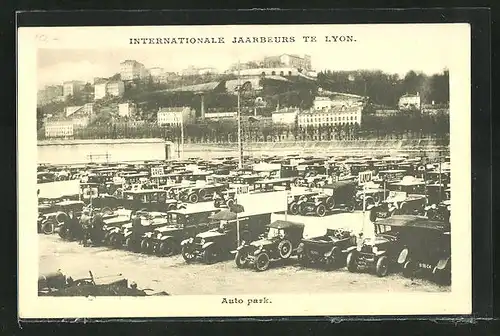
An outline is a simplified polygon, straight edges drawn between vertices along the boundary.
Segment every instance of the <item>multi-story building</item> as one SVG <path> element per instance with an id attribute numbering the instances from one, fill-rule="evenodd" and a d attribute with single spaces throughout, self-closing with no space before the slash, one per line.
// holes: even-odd
<path id="1" fill-rule="evenodd" d="M 352 125 L 356 124 L 360 125 L 362 121 L 362 114 L 363 106 L 336 106 L 327 109 L 317 110 L 313 109 L 301 112 L 298 116 L 298 127 L 307 127 L 330 126 L 350 124 Z"/>
<path id="2" fill-rule="evenodd" d="M 119 116 L 124 117 L 130 117 L 135 114 L 136 110 L 136 108 L 135 104 L 127 102 L 128 103 L 123 103 L 118 105 L 118 112 Z"/>
<path id="3" fill-rule="evenodd" d="M 86 115 L 90 115 L 89 116 L 94 114 L 94 104 L 92 103 L 86 103 L 83 107 L 83 111 Z"/>
<path id="4" fill-rule="evenodd" d="M 104 83 L 96 84 L 94 87 L 94 99 L 96 100 L 104 98 L 107 95 L 120 97 L 124 95 L 123 94 L 125 90 L 124 82 L 122 81 L 109 81 Z"/>
<path id="5" fill-rule="evenodd" d="M 104 83 L 96 84 L 94 86 L 94 99 L 96 100 L 104 98 L 106 95 L 107 89 L 106 91 L 107 85 L 107 84 L 105 81 Z"/>
<path id="6" fill-rule="evenodd" d="M 210 67 L 199 67 L 189 66 L 189 67 L 181 71 L 181 75 L 184 76 L 190 76 L 208 74 L 214 74 L 218 72 L 216 68 Z"/>
<path id="7" fill-rule="evenodd" d="M 69 106 L 64 108 L 64 115 L 67 117 L 71 116 L 73 114 L 79 110 L 83 108 L 83 106 Z"/>
<path id="8" fill-rule="evenodd" d="M 161 76 L 164 72 L 164 69 L 160 67 L 154 67 L 149 69 L 149 73 L 152 77 L 156 78 Z"/>
<path id="9" fill-rule="evenodd" d="M 399 101 L 398 106 L 400 110 L 414 110 L 414 109 L 418 110 L 420 109 L 421 101 L 418 91 L 417 94 L 406 94 L 401 97 L 400 97 Z"/>
<path id="10" fill-rule="evenodd" d="M 123 94 L 125 90 L 124 82 L 122 81 L 111 81 L 107 83 L 106 90 L 107 94 L 108 94 L 112 96 L 121 97 Z"/>
<path id="11" fill-rule="evenodd" d="M 63 92 L 63 86 L 61 85 L 54 85 L 52 86 L 48 86 L 43 89 L 44 90 L 39 90 L 37 96 L 37 101 L 38 105 L 44 105 L 54 101 L 59 101 L 64 99 Z"/>
<path id="12" fill-rule="evenodd" d="M 126 60 L 120 63 L 120 72 L 121 80 L 127 81 L 146 78 L 147 74 L 147 70 L 143 64 L 134 60 Z"/>
<path id="13" fill-rule="evenodd" d="M 297 120 L 297 117 L 299 113 L 299 109 L 297 108 L 290 108 L 286 107 L 288 108 L 283 108 L 272 112 L 272 120 L 273 124 L 277 124 L 294 125 Z"/>
<path id="14" fill-rule="evenodd" d="M 69 81 L 63 83 L 63 96 L 65 96 L 65 97 L 70 95 L 74 96 L 80 92 L 85 84 L 84 82 L 78 81 Z"/>
<path id="15" fill-rule="evenodd" d="M 157 121 L 158 125 L 178 125 L 185 124 L 189 123 L 193 121 L 195 117 L 195 110 L 189 107 L 161 107 L 157 113 Z"/>
<path id="16" fill-rule="evenodd" d="M 207 119 L 213 120 L 230 119 L 236 119 L 237 117 L 237 112 L 235 111 L 226 111 L 224 112 L 209 112 L 205 113 L 204 118 Z"/>
<path id="17" fill-rule="evenodd" d="M 293 68 L 307 70 L 307 71 L 312 69 L 311 58 L 309 55 L 304 55 L 304 58 L 294 54 L 282 54 L 277 56 L 264 57 L 263 63 L 265 67 L 291 67 Z"/>
<path id="18" fill-rule="evenodd" d="M 48 138 L 65 138 L 72 137 L 74 133 L 74 129 L 73 122 L 68 120 L 47 120 L 45 124 L 45 136 Z"/>

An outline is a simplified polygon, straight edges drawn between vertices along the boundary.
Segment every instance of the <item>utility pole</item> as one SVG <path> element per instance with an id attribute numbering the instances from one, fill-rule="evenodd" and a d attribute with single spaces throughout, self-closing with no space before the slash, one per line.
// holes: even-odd
<path id="1" fill-rule="evenodd" d="M 237 89 L 238 87 L 237 96 L 237 112 L 238 134 L 238 144 L 239 158 L 239 162 L 238 166 L 241 170 L 243 166 L 243 152 L 241 134 L 241 121 L 240 100 L 241 89 L 240 70 L 240 62 L 238 59 L 238 76 Z"/>

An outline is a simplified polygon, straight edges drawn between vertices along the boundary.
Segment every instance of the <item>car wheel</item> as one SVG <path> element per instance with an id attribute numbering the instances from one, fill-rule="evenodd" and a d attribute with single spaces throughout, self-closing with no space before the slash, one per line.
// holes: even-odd
<path id="1" fill-rule="evenodd" d="M 333 247 L 333 248 L 330 255 L 325 261 L 325 266 L 327 269 L 331 269 L 335 267 L 339 263 L 340 257 L 339 259 L 340 249 L 337 247 Z"/>
<path id="2" fill-rule="evenodd" d="M 334 209 L 335 205 L 335 201 L 333 197 L 331 196 L 329 196 L 325 201 L 325 203 L 328 209 L 330 210 Z"/>
<path id="3" fill-rule="evenodd" d="M 292 243 L 288 240 L 282 240 L 278 245 L 278 249 L 280 257 L 283 259 L 287 259 L 291 256 L 292 252 Z"/>
<path id="4" fill-rule="evenodd" d="M 175 248 L 173 241 L 172 241 L 168 239 L 159 244 L 157 252 L 157 256 L 164 257 L 168 257 L 173 255 L 174 254 Z"/>
<path id="5" fill-rule="evenodd" d="M 346 206 L 346 210 L 351 213 L 354 212 L 355 208 L 355 204 L 356 203 L 352 202 L 350 203 Z"/>
<path id="6" fill-rule="evenodd" d="M 131 238 L 127 238 L 125 241 L 125 244 L 124 244 L 127 250 L 131 251 L 133 250 L 132 245 L 133 244 Z"/>
<path id="7" fill-rule="evenodd" d="M 54 231 L 54 224 L 51 222 L 47 222 L 43 224 L 42 225 L 42 230 L 44 234 L 48 235 L 53 233 Z"/>
<path id="8" fill-rule="evenodd" d="M 379 210 L 379 208 L 377 207 L 373 207 L 370 212 L 369 215 L 369 219 L 371 222 L 375 222 L 377 218 L 377 213 Z"/>
<path id="9" fill-rule="evenodd" d="M 220 208 L 221 204 L 221 200 L 220 199 L 216 199 L 215 201 L 214 199 L 214 207 L 219 208 Z"/>
<path id="10" fill-rule="evenodd" d="M 141 239 L 140 248 L 142 253 L 149 253 L 150 249 L 150 245 L 148 240 L 147 239 L 143 239 L 142 241 Z"/>
<path id="11" fill-rule="evenodd" d="M 315 188 L 315 186 L 316 186 L 314 182 L 312 182 L 308 184 L 308 187 L 311 188 Z"/>
<path id="12" fill-rule="evenodd" d="M 229 209 L 233 207 L 235 203 L 234 199 L 229 199 L 226 203 L 226 204 Z"/>
<path id="13" fill-rule="evenodd" d="M 296 202 L 292 202 L 289 206 L 289 210 L 291 215 L 297 215 L 299 212 L 299 208 L 297 203 Z"/>
<path id="14" fill-rule="evenodd" d="M 266 252 L 262 252 L 256 257 L 255 264 L 255 269 L 258 271 L 264 271 L 268 269 L 270 264 L 270 260 L 269 256 Z"/>
<path id="15" fill-rule="evenodd" d="M 411 261 L 406 261 L 403 266 L 403 270 L 402 273 L 404 277 L 408 278 L 412 278 L 415 270 L 414 265 Z"/>
<path id="16" fill-rule="evenodd" d="M 202 189 L 198 191 L 198 193 L 199 199 L 203 201 L 204 200 L 205 200 L 207 193 L 208 192 L 204 189 Z"/>
<path id="17" fill-rule="evenodd" d="M 388 269 L 389 265 L 388 260 L 386 256 L 382 256 L 377 260 L 376 267 L 376 275 L 380 277 L 385 277 L 388 273 Z"/>
<path id="18" fill-rule="evenodd" d="M 217 262 L 219 256 L 217 252 L 214 248 L 208 248 L 203 251 L 203 261 L 204 263 L 209 265 L 214 263 Z"/>
<path id="19" fill-rule="evenodd" d="M 192 203 L 197 203 L 199 201 L 199 197 L 195 192 L 193 195 L 192 193 L 189 197 L 189 201 Z"/>
<path id="20" fill-rule="evenodd" d="M 194 261 L 195 257 L 194 253 L 187 247 L 185 246 L 183 246 L 182 251 L 182 256 L 187 263 L 192 263 L 190 262 Z"/>
<path id="21" fill-rule="evenodd" d="M 306 205 L 302 204 L 300 205 L 299 206 L 299 211 L 300 215 L 305 216 L 307 215 L 307 209 Z"/>
<path id="22" fill-rule="evenodd" d="M 62 225 L 60 228 L 58 233 L 60 237 L 61 238 L 65 240 L 69 239 L 68 238 L 68 231 L 66 227 L 64 226 L 66 225 Z"/>
<path id="23" fill-rule="evenodd" d="M 325 205 L 321 204 L 316 207 L 316 214 L 320 217 L 324 217 L 326 214 L 326 209 Z"/>
<path id="24" fill-rule="evenodd" d="M 235 258 L 235 263 L 238 268 L 243 268 L 247 266 L 248 264 L 248 252 L 246 251 L 241 250 L 237 252 Z"/>
<path id="25" fill-rule="evenodd" d="M 358 266 L 357 257 L 354 252 L 351 251 L 347 256 L 346 262 L 348 271 L 353 273 L 358 271 Z"/>

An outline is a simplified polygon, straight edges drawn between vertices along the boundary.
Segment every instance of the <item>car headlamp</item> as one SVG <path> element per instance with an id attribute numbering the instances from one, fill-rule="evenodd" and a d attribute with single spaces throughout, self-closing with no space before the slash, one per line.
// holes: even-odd
<path id="1" fill-rule="evenodd" d="M 448 211 L 451 211 L 451 205 L 449 205 L 446 207 Z"/>
<path id="2" fill-rule="evenodd" d="M 373 246 L 372 251 L 375 255 L 378 251 L 378 247 L 377 246 Z"/>
<path id="3" fill-rule="evenodd" d="M 263 248 L 263 247 L 261 244 L 256 250 L 254 253 L 255 254 L 257 254 L 261 252 Z"/>
<path id="4" fill-rule="evenodd" d="M 193 243 L 194 239 L 195 238 L 190 237 L 192 238 L 189 238 L 188 242 L 191 243 Z"/>
<path id="5" fill-rule="evenodd" d="M 158 233 L 157 235 L 157 239 L 161 239 L 162 235 L 162 233 Z"/>
<path id="6" fill-rule="evenodd" d="M 200 245 L 204 245 L 205 244 L 205 240 L 203 237 L 200 241 Z"/>

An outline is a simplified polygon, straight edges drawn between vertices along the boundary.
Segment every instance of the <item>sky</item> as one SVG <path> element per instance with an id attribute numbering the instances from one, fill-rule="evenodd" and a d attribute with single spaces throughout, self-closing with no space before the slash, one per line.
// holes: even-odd
<path id="1" fill-rule="evenodd" d="M 186 45 L 126 45 L 129 36 L 173 37 L 184 35 L 170 33 L 128 34 L 123 37 L 123 43 L 110 43 L 109 46 L 89 47 L 84 42 L 80 48 L 76 42 L 67 44 L 62 47 L 39 48 L 37 54 L 37 80 L 39 88 L 51 84 L 57 84 L 67 80 L 76 80 L 91 81 L 95 77 L 107 77 L 119 72 L 119 63 L 127 59 L 133 59 L 143 63 L 147 68 L 161 67 L 168 71 L 177 72 L 191 65 L 203 67 L 212 67 L 224 72 L 232 63 L 261 59 L 266 56 L 288 53 L 302 55 L 307 54 L 311 56 L 313 69 L 317 71 L 326 70 L 346 70 L 375 69 L 403 75 L 410 70 L 421 71 L 428 74 L 438 73 L 449 66 L 453 56 L 450 46 L 453 39 L 446 30 L 433 28 L 427 26 L 416 29 L 403 25 L 395 29 L 394 25 L 382 25 L 378 27 L 374 25 L 367 29 L 357 27 L 341 30 L 329 30 L 335 35 L 341 33 L 353 36 L 357 42 L 345 43 L 325 43 L 325 29 L 308 34 L 317 36 L 319 42 L 306 44 L 301 37 L 304 33 L 293 26 L 294 30 L 276 30 L 276 34 L 268 26 L 255 26 L 259 28 L 266 27 L 266 34 L 246 30 L 236 31 L 227 29 L 211 31 L 202 36 L 225 36 L 226 44 Z M 231 44 L 232 36 L 296 36 L 297 43 Z M 115 40 L 118 33 L 110 32 Z"/>

